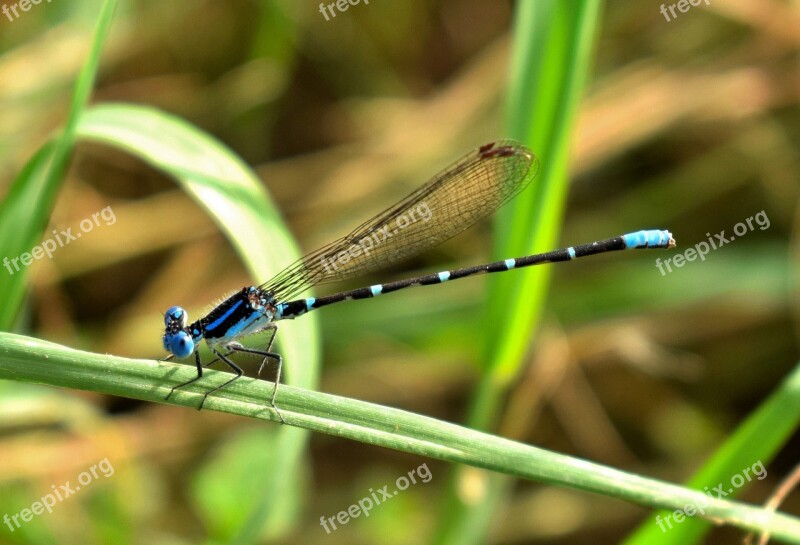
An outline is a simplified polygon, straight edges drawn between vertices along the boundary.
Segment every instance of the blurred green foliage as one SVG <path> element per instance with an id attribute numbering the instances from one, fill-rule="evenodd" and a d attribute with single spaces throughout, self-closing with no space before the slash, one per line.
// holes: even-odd
<path id="1" fill-rule="evenodd" d="M 316 5 L 281 1 L 167 3 L 145 0 L 118 4 L 103 45 L 91 34 L 108 3 L 41 3 L 12 21 L 0 14 L 0 222 L 4 257 L 14 258 L 39 242 L 34 233 L 74 227 L 104 206 L 112 206 L 118 219 L 26 268 L 27 281 L 0 268 L 6 327 L 15 298 L 28 291 L 14 330 L 77 348 L 132 357 L 161 357 L 160 312 L 181 303 L 196 317 L 227 292 L 266 279 L 247 257 L 278 270 L 293 260 L 271 236 L 249 255 L 229 239 L 229 219 L 216 224 L 173 182 L 174 170 L 105 144 L 73 140 L 69 130 L 88 95 L 98 105 L 121 102 L 159 109 L 216 138 L 255 169 L 295 237 L 307 251 L 327 242 L 415 187 L 467 148 L 505 135 L 514 30 L 527 2 L 432 1 L 361 4 L 326 22 Z M 683 251 L 763 210 L 771 223 L 662 277 L 651 253 L 611 256 L 548 269 L 552 282 L 536 335 L 518 336 L 513 377 L 497 399 L 497 431 L 505 436 L 666 480 L 683 481 L 715 453 L 798 362 L 797 230 L 800 115 L 796 82 L 800 13 L 791 3 L 774 1 L 760 6 L 735 1 L 696 8 L 667 23 L 654 4 L 607 3 L 596 21 L 591 64 L 572 133 L 559 135 L 567 157 L 536 148 L 543 165 L 562 165 L 570 183 L 564 214 L 550 207 L 549 237 L 569 245 L 647 227 L 671 228 Z M 498 504 L 487 503 L 487 477 L 476 471 L 451 476 L 446 465 L 429 461 L 435 479 L 424 487 L 412 487 L 392 505 L 325 536 L 318 517 L 343 510 L 365 492 L 419 465 L 423 459 L 319 435 L 283 454 L 292 488 L 267 498 L 261 485 L 277 463 L 270 449 L 277 432 L 232 416 L 6 382 L 0 385 L 0 513 L 12 514 L 107 456 L 117 473 L 14 532 L 0 532 L 0 543 L 163 543 L 228 542 L 237 534 L 246 542 L 389 542 L 428 541 L 437 533 L 447 494 L 486 505 L 477 542 L 619 543 L 639 524 L 655 528 L 653 514 L 604 497 L 568 492 L 556 503 L 548 486 L 527 483 L 501 491 Z M 491 367 L 492 342 L 504 327 L 504 301 L 526 291 L 517 275 L 499 292 L 480 278 L 319 311 L 322 342 L 321 390 L 464 422 L 481 370 Z M 485 224 L 396 270 L 363 279 L 365 283 L 489 259 L 492 235 Z M 767 465 L 769 477 L 744 489 L 743 499 L 762 504 L 795 463 L 796 437 Z M 286 350 L 314 349 L 313 323 L 281 326 Z M 559 74 L 546 71 L 517 92 L 520 104 L 537 93 L 558 93 Z M 291 377 L 313 385 L 317 372 L 294 356 L 286 365 Z M 12 188 L 15 179 L 36 178 L 61 185 L 57 194 L 31 185 L 25 195 Z M 498 229 L 498 243 L 532 234 L 507 226 Z M 721 528 L 708 540 L 738 540 L 738 531 Z M 547 44 L 556 50 L 576 37 L 557 33 Z M 497 309 L 486 314 L 486 294 L 498 292 Z M 153 127 L 154 155 L 167 132 Z M 93 89 L 85 67 L 100 63 Z M 267 519 L 269 508 L 278 508 L 281 523 Z M 797 500 L 790 498 L 782 509 L 797 513 Z M 533 23 L 555 28 L 541 12 Z M 258 362 L 241 362 L 252 376 Z M 206 166 L 202 153 L 189 166 Z"/>

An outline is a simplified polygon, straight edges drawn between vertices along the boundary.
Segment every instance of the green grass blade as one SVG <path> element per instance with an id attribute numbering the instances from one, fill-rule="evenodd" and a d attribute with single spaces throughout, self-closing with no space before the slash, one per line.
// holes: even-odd
<path id="1" fill-rule="evenodd" d="M 46 226 L 52 207 L 52 202 L 48 207 L 45 195 L 48 191 L 48 187 L 59 182 L 61 178 L 52 175 L 54 158 L 55 142 L 47 143 L 30 159 L 14 181 L 6 198 L 0 206 L 0 233 L 19 233 L 19 237 L 5 236 L 0 239 L 0 255 L 4 257 L 3 269 L 0 275 L 0 300 L 4 301 L 0 309 L 0 329 L 6 330 L 12 327 L 21 307 L 26 287 L 27 268 L 24 261 L 18 261 L 23 254 L 31 252 L 33 245 L 39 241 Z M 31 207 L 30 202 L 42 202 L 42 207 Z"/>
<path id="2" fill-rule="evenodd" d="M 710 459 L 700 471 L 687 482 L 686 486 L 693 489 L 702 490 L 706 487 L 710 489 L 729 482 L 734 475 L 739 475 L 746 468 L 760 460 L 765 466 L 793 434 L 800 421 L 800 366 L 798 366 L 766 401 L 761 404 Z M 654 522 L 657 515 L 663 518 L 670 516 L 671 512 L 661 512 L 649 517 L 625 543 L 629 545 L 674 544 L 687 545 L 698 542 L 712 528 L 707 521 L 692 518 L 675 525 L 663 532 Z M 745 488 L 734 488 L 729 496 L 734 496 Z"/>
<path id="3" fill-rule="evenodd" d="M 126 150 L 176 179 L 179 184 L 219 225 L 248 267 L 256 282 L 262 282 L 299 257 L 299 250 L 257 177 L 245 163 L 219 142 L 181 119 L 151 108 L 121 104 L 92 107 L 81 119 L 77 133 L 82 137 L 105 143 Z M 308 435 L 296 429 L 286 429 L 264 440 L 273 441 L 279 456 L 267 460 L 269 453 L 262 454 L 268 464 L 267 480 L 256 495 L 250 496 L 249 517 L 239 529 L 239 543 L 256 543 L 269 528 L 288 527 L 287 513 L 276 499 L 289 483 L 294 483 Z M 286 364 L 285 373 L 287 383 L 315 389 L 318 378 L 318 335 L 316 317 L 312 315 L 300 321 L 282 326 L 277 341 Z M 209 518 L 205 522 L 215 533 L 230 538 L 231 529 L 228 521 L 240 519 L 234 512 L 236 505 L 227 504 L 227 509 L 203 509 Z M 198 493 L 196 501 L 208 506 L 208 496 Z"/>
<path id="4" fill-rule="evenodd" d="M 466 464 L 526 479 L 604 494 L 646 506 L 677 509 L 692 503 L 707 503 L 704 515 L 746 530 L 769 531 L 774 540 L 800 544 L 800 519 L 741 503 L 709 498 L 705 494 L 665 482 L 639 476 L 398 409 L 284 385 L 279 389 L 276 402 L 288 424 L 281 431 L 297 427 L 450 462 Z M 188 366 L 150 360 L 136 360 L 79 351 L 36 339 L 0 332 L 0 378 L 67 388 L 74 388 L 162 403 L 173 384 L 194 376 L 194 370 Z M 207 400 L 206 409 L 277 422 L 276 413 L 264 405 L 273 384 L 245 377 Z M 217 384 L 229 379 L 229 374 L 210 369 L 204 383 L 190 387 L 171 398 L 169 403 L 195 407 L 209 384 Z M 793 389 L 797 388 L 800 374 L 795 374 Z"/>
<path id="5" fill-rule="evenodd" d="M 45 144 L 33 157 L 17 177 L 0 207 L 0 233 L 15 235 L 0 237 L 0 256 L 12 260 L 32 251 L 42 237 L 52 211 L 58 190 L 67 169 L 74 146 L 76 126 L 79 117 L 86 107 L 95 81 L 103 45 L 110 28 L 116 4 L 116 0 L 105 0 L 100 11 L 89 55 L 78 77 L 72 102 L 64 128 L 54 141 Z M 14 325 L 24 298 L 27 267 L 22 265 L 18 273 L 11 265 L 12 274 L 6 277 L 7 269 L 3 272 L 0 284 L 0 330 L 8 330 Z M 26 261 L 31 260 L 28 254 Z"/>
<path id="6" fill-rule="evenodd" d="M 600 2 L 525 2 L 519 3 L 512 62 L 512 78 L 509 94 L 509 133 L 527 144 L 541 159 L 541 169 L 531 191 L 514 201 L 497 220 L 496 257 L 544 252 L 557 247 L 568 184 L 568 165 L 572 131 L 579 101 L 590 66 Z M 533 267 L 505 277 L 499 274 L 489 280 L 485 358 L 490 366 L 487 370 L 493 385 L 484 398 L 476 400 L 472 418 L 473 424 L 488 425 L 499 398 L 491 393 L 491 389 L 503 391 L 516 375 L 544 307 L 550 271 L 549 267 Z"/>
<path id="7" fill-rule="evenodd" d="M 509 135 L 526 143 L 539 157 L 542 163 L 538 178 L 530 189 L 510 204 L 496 223 L 495 258 L 523 255 L 547 251 L 557 246 L 567 189 L 568 155 L 577 107 L 589 68 L 601 3 L 588 1 L 562 2 L 548 1 L 522 2 L 517 5 L 512 49 L 511 78 L 508 100 L 508 121 Z M 484 330 L 486 342 L 483 359 L 487 364 L 472 403 L 468 420 L 470 427 L 490 429 L 509 385 L 517 375 L 530 339 L 534 335 L 544 304 L 550 271 L 549 267 L 534 267 L 508 276 L 498 275 L 488 280 L 489 294 Z M 489 478 L 484 500 L 466 504 L 457 492 L 464 475 L 457 470 L 449 484 L 447 506 L 438 541 L 442 544 L 482 543 L 496 505 L 504 496 L 512 481 L 495 475 Z"/>

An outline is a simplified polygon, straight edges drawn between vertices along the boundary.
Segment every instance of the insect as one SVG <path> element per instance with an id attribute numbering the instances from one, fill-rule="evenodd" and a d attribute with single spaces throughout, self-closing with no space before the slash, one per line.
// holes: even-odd
<path id="1" fill-rule="evenodd" d="M 676 244 L 670 232 L 663 230 L 644 230 L 608 239 L 547 252 L 363 287 L 322 297 L 292 299 L 305 290 L 320 283 L 354 278 L 367 272 L 381 268 L 426 250 L 454 236 L 495 211 L 526 188 L 535 177 L 539 168 L 539 161 L 530 150 L 515 141 L 505 140 L 486 144 L 468 153 L 402 200 L 363 223 L 348 234 L 301 258 L 264 284 L 246 287 L 229 297 L 197 321 L 189 323 L 186 311 L 177 305 L 169 308 L 164 315 L 165 329 L 162 344 L 172 357 L 187 358 L 194 354 L 197 376 L 172 388 L 167 399 L 177 390 L 202 378 L 204 366 L 198 352 L 199 343 L 204 339 L 215 357 L 226 364 L 236 374 L 231 379 L 205 393 L 198 409 L 202 408 L 208 396 L 224 388 L 242 376 L 244 371 L 229 358 L 235 352 L 254 354 L 263 358 L 258 372 L 259 376 L 266 362 L 273 359 L 277 364 L 277 374 L 269 403 L 283 423 L 283 416 L 274 404 L 283 364 L 281 355 L 272 350 L 278 323 L 341 301 L 372 298 L 413 286 L 437 284 L 482 273 L 500 272 L 544 263 L 566 261 L 590 255 L 627 249 L 670 248 Z M 265 349 L 246 348 L 239 340 L 264 329 L 271 332 Z"/>

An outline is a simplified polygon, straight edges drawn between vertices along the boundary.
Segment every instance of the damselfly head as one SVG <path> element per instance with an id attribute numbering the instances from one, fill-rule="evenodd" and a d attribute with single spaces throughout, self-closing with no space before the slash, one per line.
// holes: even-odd
<path id="1" fill-rule="evenodd" d="M 165 330 L 162 340 L 165 350 L 179 358 L 183 358 L 187 357 L 193 353 L 195 348 L 194 340 L 187 330 L 188 316 L 185 310 L 178 306 L 173 306 L 167 310 L 164 316 Z"/>
<path id="2" fill-rule="evenodd" d="M 180 329 L 185 328 L 188 322 L 188 316 L 185 310 L 181 307 L 177 306 L 173 306 L 167 310 L 164 316 L 165 326 L 169 328 L 176 325 Z"/>

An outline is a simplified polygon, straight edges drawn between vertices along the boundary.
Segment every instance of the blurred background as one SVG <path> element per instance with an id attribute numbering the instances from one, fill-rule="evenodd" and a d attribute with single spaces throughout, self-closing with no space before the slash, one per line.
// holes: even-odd
<path id="1" fill-rule="evenodd" d="M 590 73 L 571 140 L 570 187 L 560 240 L 565 247 L 643 228 L 672 229 L 679 247 L 670 252 L 605 255 L 553 267 L 546 309 L 503 410 L 499 433 L 545 448 L 674 482 L 686 480 L 798 363 L 798 182 L 800 5 L 796 2 L 728 0 L 701 4 L 667 20 L 658 3 L 614 2 L 603 6 Z M 343 234 L 475 146 L 503 137 L 514 2 L 449 0 L 359 3 L 342 12 L 289 1 L 163 2 L 144 0 L 120 3 L 103 55 L 93 103 L 125 101 L 160 108 L 215 136 L 257 171 L 305 253 Z M 0 543 L 165 543 L 230 542 L 251 510 L 263 474 L 273 470 L 265 450 L 277 426 L 209 411 L 5 382 L 0 385 L 0 513 L 12 514 L 107 458 L 115 472 L 14 531 L 0 525 Z M 161 358 L 162 311 L 178 303 L 196 317 L 233 290 L 268 279 L 251 278 L 222 232 L 170 178 L 115 148 L 83 142 L 78 146 L 47 231 L 72 227 L 110 205 L 116 218 L 31 266 L 29 298 L 17 331 L 75 348 L 136 358 Z M 321 309 L 322 391 L 398 407 L 453 422 L 463 422 L 477 379 L 486 277 Z M 268 500 L 281 506 L 280 522 L 258 531 L 255 543 L 429 543 L 440 527 L 450 469 L 447 464 L 315 433 L 291 488 Z M 50 133 L 62 127 L 76 75 L 86 57 L 99 3 L 42 2 L 15 18 L 0 14 L 0 196 Z M 520 481 L 492 514 L 487 543 L 618 543 L 640 524 L 653 524 L 651 511 L 610 498 Z M 486 222 L 396 269 L 368 276 L 352 287 L 489 260 L 492 246 L 491 223 Z M 424 463 L 433 476 L 329 535 L 318 523 Z M 662 275 L 656 263 L 760 214 L 768 219 L 707 256 Z M 750 484 L 741 499 L 761 504 L 796 462 L 800 441 L 795 436 L 767 467 L 769 477 Z M 741 533 L 719 528 L 707 542 L 734 542 Z M 782 509 L 798 513 L 797 494 Z M 259 362 L 241 362 L 252 377 Z"/>

